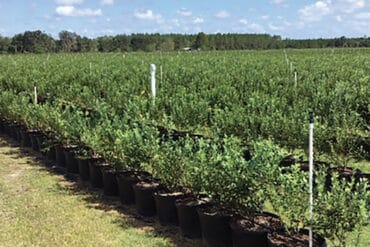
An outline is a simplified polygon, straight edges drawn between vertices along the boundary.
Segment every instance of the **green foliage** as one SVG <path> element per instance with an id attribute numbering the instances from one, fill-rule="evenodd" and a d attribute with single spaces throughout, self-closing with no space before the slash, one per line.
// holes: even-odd
<path id="1" fill-rule="evenodd" d="M 354 231 L 358 234 L 360 234 L 365 225 L 369 225 L 370 215 L 370 192 L 368 191 L 369 185 L 364 181 L 356 182 L 354 178 L 349 183 L 345 180 L 338 177 L 338 174 L 334 174 L 331 178 L 331 186 L 329 189 L 325 187 L 325 181 L 326 177 L 325 173 L 321 173 L 318 177 L 317 181 L 316 193 L 314 207 L 314 221 L 313 223 L 314 229 L 322 233 L 324 237 L 328 238 L 334 242 L 336 246 L 346 246 L 346 240 L 349 234 Z"/>
<path id="2" fill-rule="evenodd" d="M 284 153 L 277 145 L 291 150 L 306 149 L 308 141 L 307 112 L 312 108 L 315 112 L 315 154 L 326 155 L 329 161 L 341 156 L 344 160 L 336 163 L 347 164 L 349 159 L 356 158 L 361 150 L 357 140 L 370 135 L 366 117 L 370 95 L 368 69 L 370 65 L 367 50 L 311 50 L 307 51 L 289 51 L 289 57 L 299 74 L 299 81 L 296 86 L 280 51 L 256 52 L 173 53 L 97 54 L 71 54 L 15 56 L 0 57 L 0 117 L 22 123 L 30 129 L 39 129 L 65 144 L 79 144 L 90 148 L 120 170 L 145 170 L 151 172 L 170 188 L 179 188 L 208 195 L 223 206 L 231 206 L 246 216 L 260 210 L 265 200 L 269 199 L 289 227 L 295 230 L 307 226 L 307 179 L 307 175 L 295 167 L 282 173 L 277 165 Z M 193 140 L 190 136 L 179 140 L 164 142 L 160 138 L 157 126 L 186 131 L 207 136 Z M 149 81 L 149 63 L 162 64 L 163 72 L 157 90 L 158 94 L 155 105 L 151 99 Z M 135 35 L 130 41 L 124 36 L 114 42 L 121 43 L 123 49 L 132 49 L 126 45 L 134 40 L 136 51 L 148 48 L 143 35 Z M 318 191 L 328 202 L 334 198 L 343 199 L 336 193 L 343 188 L 339 186 L 328 194 Z M 34 85 L 38 88 L 39 105 L 32 104 Z M 244 160 L 244 146 L 249 148 L 253 155 L 251 160 Z M 106 44 L 102 39 L 99 48 L 111 50 L 114 44 Z M 346 225 L 335 238 L 340 238 L 349 229 Z M 150 44 L 155 44 L 161 38 L 153 34 Z M 177 44 L 192 44 L 184 40 L 176 39 Z M 346 216 L 337 221 L 344 222 Z"/>
<path id="3" fill-rule="evenodd" d="M 307 220 L 307 214 L 309 207 L 309 194 L 308 174 L 300 170 L 299 166 L 293 166 L 293 167 L 284 169 L 277 178 L 277 182 L 275 187 L 270 189 L 269 195 L 269 199 L 272 205 L 275 212 L 281 217 L 287 228 L 295 232 L 297 232 L 304 227 Z"/>

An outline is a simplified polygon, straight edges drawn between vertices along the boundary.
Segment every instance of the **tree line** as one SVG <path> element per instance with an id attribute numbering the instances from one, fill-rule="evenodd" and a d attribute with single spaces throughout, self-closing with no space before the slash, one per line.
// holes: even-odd
<path id="1" fill-rule="evenodd" d="M 81 36 L 76 33 L 67 31 L 61 31 L 57 39 L 39 30 L 35 31 L 27 31 L 23 33 L 17 34 L 12 37 L 4 37 L 0 36 L 0 53 L 39 53 L 62 52 L 104 52 L 157 51 L 194 50 L 232 50 L 255 49 L 310 48 L 341 47 L 370 47 L 370 37 L 354 38 L 347 38 L 343 36 L 339 38 L 325 39 L 284 39 L 276 35 L 272 36 L 268 34 L 235 34 L 231 33 L 225 34 L 206 34 L 202 32 L 195 34 L 137 34 L 125 35 L 105 36 L 91 39 L 86 37 Z"/>

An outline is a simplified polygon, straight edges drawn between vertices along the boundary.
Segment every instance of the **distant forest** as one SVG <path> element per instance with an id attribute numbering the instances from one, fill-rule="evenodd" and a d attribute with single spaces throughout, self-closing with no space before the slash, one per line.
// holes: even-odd
<path id="1" fill-rule="evenodd" d="M 150 52 L 155 51 L 198 50 L 235 50 L 254 49 L 311 48 L 342 47 L 370 47 L 370 37 L 354 38 L 350 38 L 342 37 L 330 39 L 283 39 L 279 36 L 266 34 L 206 34 L 202 32 L 193 35 L 183 34 L 139 34 L 108 36 L 93 38 L 93 39 L 81 36 L 73 32 L 65 31 L 60 32 L 57 40 L 49 35 L 41 31 L 29 31 L 10 37 L 4 37 L 0 36 L 0 53 L 39 53 L 62 52 L 119 52 L 142 51 Z"/>

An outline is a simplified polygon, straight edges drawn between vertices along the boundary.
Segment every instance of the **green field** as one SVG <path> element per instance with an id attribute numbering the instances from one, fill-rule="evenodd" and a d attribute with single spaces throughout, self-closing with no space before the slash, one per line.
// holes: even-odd
<path id="1" fill-rule="evenodd" d="M 44 146 L 46 151 L 51 144 L 80 146 L 82 156 L 97 152 L 116 170 L 138 170 L 150 172 L 171 190 L 182 189 L 209 196 L 214 203 L 223 207 L 231 207 L 246 216 L 262 209 L 267 201 L 281 214 L 287 226 L 295 229 L 307 227 L 308 175 L 302 171 L 292 169 L 287 173 L 278 165 L 284 156 L 292 154 L 299 160 L 308 160 L 308 116 L 310 111 L 315 113 L 314 159 L 329 162 L 332 168 L 340 166 L 355 167 L 369 174 L 370 60 L 370 49 L 313 49 L 308 50 L 283 50 L 255 51 L 140 53 L 12 55 L 0 55 L 0 117 L 4 126 L 14 126 L 29 131 L 39 131 L 50 141 Z M 317 189 L 318 207 L 322 207 L 321 217 L 315 225 L 320 233 L 325 233 L 323 226 L 341 230 L 341 234 L 351 231 L 363 221 L 368 224 L 370 196 L 363 182 L 352 194 L 350 185 L 338 183 L 328 189 L 323 186 L 327 180 L 322 176 Z M 150 86 L 150 64 L 156 64 L 157 97 L 153 99 Z M 365 228 L 364 241 L 368 242 L 369 230 Z M 252 158 L 246 159 L 248 152 Z"/>

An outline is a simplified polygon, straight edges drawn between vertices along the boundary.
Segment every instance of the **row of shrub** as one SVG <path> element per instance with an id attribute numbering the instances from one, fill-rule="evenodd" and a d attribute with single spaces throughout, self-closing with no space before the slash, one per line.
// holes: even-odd
<path id="1" fill-rule="evenodd" d="M 165 139 L 147 116 L 136 116 L 118 117 L 109 106 L 97 101 L 95 110 L 98 114 L 91 116 L 77 107 L 60 102 L 46 103 L 42 105 L 32 104 L 28 95 L 15 94 L 10 91 L 2 91 L 0 99 L 0 118 L 19 124 L 28 130 L 39 131 L 53 138 L 55 142 L 64 145 L 76 145 L 89 148 L 79 155 L 89 155 L 88 150 L 103 156 L 109 164 L 119 171 L 148 171 L 169 189 L 184 191 L 208 196 L 219 208 L 228 208 L 244 216 L 250 216 L 264 210 L 267 205 L 281 216 L 289 230 L 296 231 L 311 226 L 326 237 L 340 243 L 344 243 L 348 233 L 354 230 L 360 231 L 368 221 L 370 206 L 370 197 L 367 183 L 363 180 L 344 181 L 334 174 L 330 178 L 330 188 L 326 187 L 328 177 L 325 170 L 316 171 L 315 188 L 314 222 L 308 221 L 308 175 L 296 166 L 282 168 L 278 165 L 287 153 L 269 140 L 255 140 L 243 144 L 240 139 L 233 136 L 217 136 L 211 139 L 186 137 L 175 140 Z M 253 155 L 246 160 L 246 146 Z"/>

